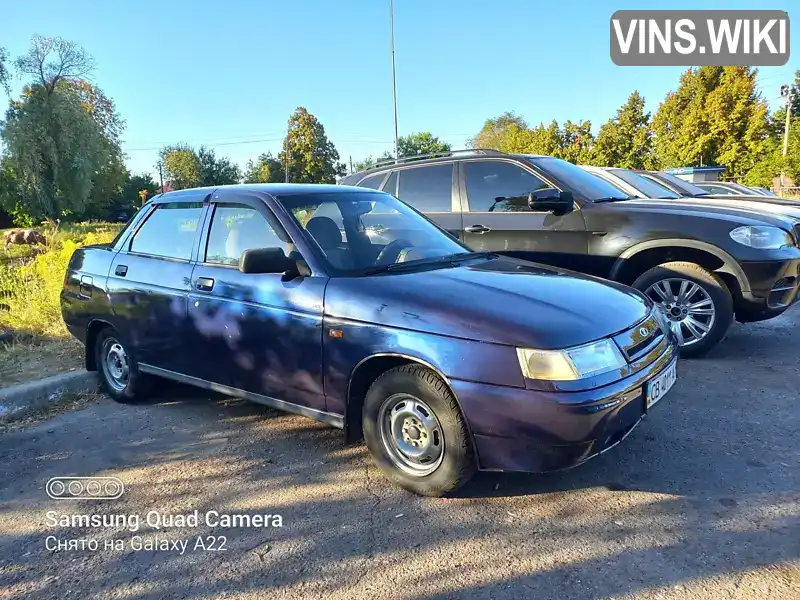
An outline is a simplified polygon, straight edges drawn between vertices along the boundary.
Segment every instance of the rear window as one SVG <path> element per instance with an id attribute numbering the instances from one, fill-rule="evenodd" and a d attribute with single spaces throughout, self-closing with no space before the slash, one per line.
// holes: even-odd
<path id="1" fill-rule="evenodd" d="M 176 203 L 158 205 L 133 237 L 130 247 L 130 252 L 160 257 L 183 260 L 190 260 L 203 205 L 199 203 Z"/>
<path id="2" fill-rule="evenodd" d="M 406 169 L 398 171 L 399 179 L 399 184 L 397 197 L 421 212 L 450 212 L 452 208 L 452 184 L 453 164 L 444 164 Z"/>
<path id="3" fill-rule="evenodd" d="M 385 177 L 386 173 L 381 173 L 367 177 L 357 184 L 358 186 L 372 189 L 379 189 L 382 182 Z"/>

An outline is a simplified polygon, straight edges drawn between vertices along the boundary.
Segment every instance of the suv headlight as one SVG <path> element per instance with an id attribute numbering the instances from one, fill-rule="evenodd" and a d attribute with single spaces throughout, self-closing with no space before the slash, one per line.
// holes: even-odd
<path id="1" fill-rule="evenodd" d="M 529 379 L 552 380 L 557 381 L 582 379 L 624 367 L 627 363 L 617 346 L 611 340 L 607 339 L 569 349 L 559 350 L 544 350 L 517 348 L 517 354 L 524 377 Z"/>
<path id="2" fill-rule="evenodd" d="M 735 229 L 730 232 L 730 237 L 735 241 L 746 246 L 759 249 L 778 249 L 784 247 L 793 245 L 793 239 L 789 233 L 777 227 L 765 226 L 742 226 Z"/>

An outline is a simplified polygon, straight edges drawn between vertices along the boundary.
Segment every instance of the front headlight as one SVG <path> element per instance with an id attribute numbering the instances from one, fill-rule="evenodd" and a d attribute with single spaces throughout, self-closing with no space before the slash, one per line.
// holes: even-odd
<path id="1" fill-rule="evenodd" d="M 777 227 L 765 226 L 742 226 L 735 229 L 730 232 L 730 237 L 735 241 L 746 246 L 759 249 L 777 249 L 793 245 L 793 239 L 789 233 Z"/>
<path id="2" fill-rule="evenodd" d="M 602 340 L 594 343 L 563 350 L 542 350 L 517 348 L 517 354 L 524 377 L 531 379 L 550 380 L 558 381 L 582 379 L 624 367 L 627 363 L 616 345 L 610 340 Z"/>

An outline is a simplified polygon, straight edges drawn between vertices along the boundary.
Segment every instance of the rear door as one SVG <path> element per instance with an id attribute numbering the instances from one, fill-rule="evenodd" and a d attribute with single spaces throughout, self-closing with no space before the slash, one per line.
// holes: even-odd
<path id="1" fill-rule="evenodd" d="M 212 198 L 198 253 L 198 262 L 192 273 L 189 306 L 194 360 L 190 376 L 317 411 L 326 411 L 322 383 L 322 318 L 324 290 L 328 277 L 318 274 L 285 281 L 282 274 L 246 274 L 239 271 L 238 265 L 243 250 L 279 246 L 287 256 L 297 252 L 288 235 L 260 196 L 233 190 L 219 190 Z"/>
<path id="2" fill-rule="evenodd" d="M 108 293 L 118 330 L 126 337 L 138 362 L 181 373 L 185 371 L 190 360 L 185 346 L 188 293 L 190 289 L 192 268 L 191 261 L 199 239 L 200 224 L 204 209 L 204 193 L 190 194 L 180 195 L 180 201 L 157 203 L 125 243 L 113 260 L 108 277 Z"/>
<path id="3" fill-rule="evenodd" d="M 457 238 L 461 238 L 462 219 L 458 187 L 456 162 L 447 162 L 400 168 L 393 172 L 383 186 L 383 191 L 390 193 L 422 213 Z"/>
<path id="4" fill-rule="evenodd" d="M 528 195 L 536 190 L 554 187 L 540 176 L 512 161 L 477 159 L 461 161 L 460 166 L 461 175 L 460 188 L 464 196 L 465 210 L 463 214 L 464 242 L 475 251 L 494 251 L 521 258 L 579 270 L 588 250 L 586 227 L 579 207 L 564 215 L 532 211 L 528 203 Z"/>

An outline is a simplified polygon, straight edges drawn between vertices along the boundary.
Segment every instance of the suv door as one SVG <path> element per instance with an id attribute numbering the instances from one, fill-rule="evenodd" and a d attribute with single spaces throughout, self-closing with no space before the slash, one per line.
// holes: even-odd
<path id="1" fill-rule="evenodd" d="M 139 363 L 182 373 L 189 361 L 185 344 L 188 293 L 190 288 L 192 268 L 191 263 L 199 237 L 198 232 L 204 208 L 204 193 L 194 195 L 188 194 L 179 201 L 155 204 L 114 258 L 108 276 L 108 293 L 117 328 L 127 340 Z"/>
<path id="2" fill-rule="evenodd" d="M 282 274 L 246 274 L 239 271 L 238 264 L 244 249 L 278 247 L 288 256 L 300 257 L 289 236 L 262 198 L 238 191 L 217 190 L 212 198 L 198 253 L 198 262 L 193 271 L 189 303 L 189 315 L 194 331 L 192 376 L 260 396 L 319 411 L 326 411 L 322 382 L 322 326 L 323 298 L 327 277 L 316 275 L 285 281 Z"/>
<path id="3" fill-rule="evenodd" d="M 555 187 L 533 172 L 512 161 L 500 159 L 465 160 L 460 163 L 461 179 L 460 186 L 464 199 L 463 206 L 464 242 L 475 251 L 494 251 L 521 258 L 569 268 L 579 268 L 588 251 L 586 224 L 578 207 L 563 215 L 531 210 L 528 203 L 529 194 L 537 190 Z"/>
<path id="4" fill-rule="evenodd" d="M 403 167 L 393 172 L 385 183 L 383 190 L 397 197 L 429 218 L 457 238 L 461 236 L 462 220 L 458 189 L 456 162 L 448 162 L 419 166 Z"/>

